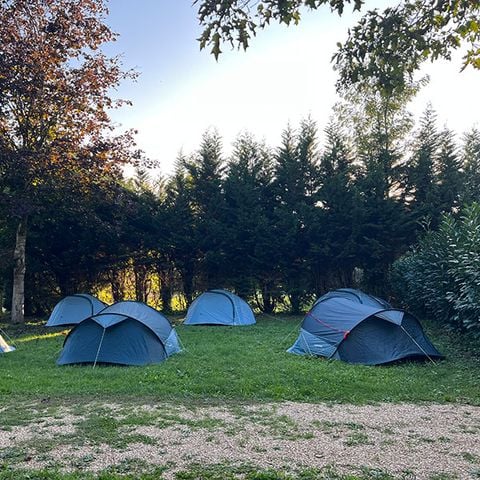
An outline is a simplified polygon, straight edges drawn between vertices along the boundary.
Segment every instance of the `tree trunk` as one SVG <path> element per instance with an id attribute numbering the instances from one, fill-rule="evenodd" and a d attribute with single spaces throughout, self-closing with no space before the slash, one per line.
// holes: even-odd
<path id="1" fill-rule="evenodd" d="M 112 293 L 113 300 L 115 303 L 121 301 L 125 299 L 125 274 L 123 270 L 117 269 L 113 269 L 110 273 L 110 281 Z"/>
<path id="2" fill-rule="evenodd" d="M 11 315 L 11 319 L 12 323 L 24 323 L 25 282 L 26 262 L 26 249 L 27 227 L 27 217 L 25 216 L 21 218 L 17 228 L 16 237 L 16 243 L 14 253 L 13 284 Z"/>
<path id="3" fill-rule="evenodd" d="M 147 287 L 148 279 L 148 271 L 146 266 L 142 265 L 134 266 L 135 292 L 135 296 L 137 301 L 141 302 L 146 303 L 148 295 Z"/>
<path id="4" fill-rule="evenodd" d="M 261 300 L 256 292 L 257 304 L 262 313 L 271 314 L 274 312 L 276 304 L 276 298 L 272 295 L 271 290 L 272 290 L 271 286 L 271 282 L 266 281 L 261 283 L 260 287 L 261 291 Z"/>
<path id="5" fill-rule="evenodd" d="M 173 269 L 169 267 L 165 269 L 158 268 L 158 273 L 160 281 L 160 295 L 162 307 L 162 310 L 167 313 L 171 313 L 172 311 L 173 282 Z"/>
<path id="6" fill-rule="evenodd" d="M 290 306 L 290 313 L 296 315 L 297 315 L 301 313 L 301 297 L 302 296 L 297 293 L 291 293 L 289 296 L 291 308 Z"/>
<path id="7" fill-rule="evenodd" d="M 194 275 L 192 266 L 188 265 L 181 271 L 183 287 L 184 294 L 186 302 L 188 308 L 193 300 L 193 288 Z"/>

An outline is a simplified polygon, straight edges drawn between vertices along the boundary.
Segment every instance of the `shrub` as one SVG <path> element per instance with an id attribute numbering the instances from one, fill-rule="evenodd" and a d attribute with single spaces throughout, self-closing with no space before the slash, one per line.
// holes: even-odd
<path id="1" fill-rule="evenodd" d="M 480 338 L 480 204 L 474 203 L 463 210 L 458 220 L 451 215 L 444 215 L 438 231 L 428 231 L 416 248 L 395 262 L 392 268 L 392 285 L 398 296 L 413 310 L 420 314 L 428 314 L 438 321 L 449 323 L 457 329 L 470 331 Z"/>

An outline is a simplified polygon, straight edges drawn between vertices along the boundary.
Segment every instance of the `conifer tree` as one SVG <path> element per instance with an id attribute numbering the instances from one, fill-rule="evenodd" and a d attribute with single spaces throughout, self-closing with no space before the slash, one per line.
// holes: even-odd
<path id="1" fill-rule="evenodd" d="M 296 136 L 290 127 L 285 130 L 282 137 L 282 143 L 276 155 L 274 189 L 276 202 L 275 211 L 276 221 L 280 237 L 279 251 L 281 256 L 279 264 L 283 279 L 285 292 L 289 298 L 292 313 L 299 313 L 302 301 L 311 290 L 311 283 L 305 275 L 306 267 L 306 260 L 309 248 L 308 242 L 307 227 L 313 220 L 315 207 L 315 196 L 318 189 L 318 174 L 317 130 L 315 122 L 310 119 L 302 120 Z"/>
<path id="2" fill-rule="evenodd" d="M 221 247 L 224 243 L 224 233 L 221 221 L 224 215 L 224 198 L 222 188 L 223 163 L 221 138 L 217 131 L 211 131 L 204 134 L 199 150 L 186 161 L 185 166 L 189 176 L 191 200 L 195 220 L 193 233 L 199 252 L 199 273 L 203 284 L 201 289 L 206 289 L 218 287 L 223 283 L 224 272 L 221 267 L 223 263 Z"/>
<path id="3" fill-rule="evenodd" d="M 310 246 L 309 265 L 315 280 L 315 291 L 318 295 L 331 288 L 352 286 L 352 274 L 356 263 L 355 232 L 358 227 L 356 211 L 358 200 L 353 183 L 355 171 L 352 155 L 345 141 L 339 125 L 331 121 L 326 130 L 326 144 L 319 166 L 319 179 L 320 187 L 316 198 L 318 206 L 315 210 L 315 216 L 309 227 Z"/>
<path id="4" fill-rule="evenodd" d="M 440 210 L 439 192 L 436 175 L 440 144 L 440 138 L 436 123 L 436 113 L 430 105 L 425 111 L 420 121 L 420 128 L 415 139 L 412 158 L 410 162 L 408 174 L 408 185 L 411 208 L 413 214 L 413 218 L 417 221 L 426 221 L 433 227 L 438 225 Z"/>
<path id="5" fill-rule="evenodd" d="M 468 204 L 474 202 L 480 202 L 480 130 L 474 128 L 465 134 L 463 139 L 462 154 L 461 154 L 463 166 L 465 174 L 464 183 L 464 187 L 462 197 L 462 202 Z"/>
<path id="6" fill-rule="evenodd" d="M 258 290 L 264 290 L 267 285 L 274 285 L 278 283 L 278 237 L 272 214 L 273 210 L 271 155 L 266 146 L 255 141 L 251 135 L 243 134 L 235 141 L 233 153 L 227 165 L 227 176 L 224 183 L 225 195 L 225 213 L 223 223 L 226 235 L 223 250 L 225 252 L 224 267 L 229 276 L 228 282 L 241 295 L 253 297 Z M 264 307 L 262 298 L 259 306 Z"/>
<path id="7" fill-rule="evenodd" d="M 439 201 L 440 203 L 439 208 L 442 213 L 450 213 L 457 210 L 460 206 L 463 188 L 464 178 L 464 173 L 462 170 L 462 162 L 460 157 L 457 152 L 455 142 L 454 135 L 451 130 L 445 129 L 441 134 L 438 158 L 438 173 L 437 177 Z"/>
<path id="8" fill-rule="evenodd" d="M 180 275 L 183 293 L 186 300 L 187 306 L 192 302 L 194 293 L 194 278 L 198 268 L 198 259 L 200 254 L 195 235 L 195 218 L 192 191 L 191 179 L 185 168 L 186 158 L 181 154 L 177 160 L 174 173 L 167 185 L 164 205 L 166 214 L 166 223 L 168 227 L 168 248 L 165 254 L 170 256 L 171 262 Z"/>

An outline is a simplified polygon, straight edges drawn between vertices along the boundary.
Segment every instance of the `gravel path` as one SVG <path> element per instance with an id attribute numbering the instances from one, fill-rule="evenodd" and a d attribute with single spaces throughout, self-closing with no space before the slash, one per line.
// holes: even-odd
<path id="1" fill-rule="evenodd" d="M 230 463 L 235 465 L 252 464 L 260 468 L 293 469 L 331 465 L 343 472 L 353 472 L 362 467 L 380 469 L 399 475 L 411 472 L 408 478 L 424 480 L 436 478 L 480 479 L 480 407 L 460 405 L 431 405 L 387 404 L 365 406 L 287 403 L 189 407 L 165 403 L 154 405 L 99 405 L 83 406 L 82 415 L 76 415 L 74 406 L 65 408 L 51 416 L 43 415 L 36 423 L 0 430 L 0 459 L 23 468 L 59 467 L 69 471 L 78 468 L 97 471 L 122 463 L 140 460 L 149 464 L 170 466 L 163 478 L 174 478 L 175 472 L 194 463 L 206 464 Z M 113 424 L 103 438 L 101 429 Z M 86 422 L 94 422 L 91 431 L 85 429 Z"/>

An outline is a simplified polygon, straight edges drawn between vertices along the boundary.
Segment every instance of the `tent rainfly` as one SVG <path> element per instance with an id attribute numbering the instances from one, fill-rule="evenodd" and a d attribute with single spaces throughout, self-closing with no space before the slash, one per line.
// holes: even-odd
<path id="1" fill-rule="evenodd" d="M 75 294 L 63 298 L 54 308 L 46 324 L 47 327 L 60 326 L 66 326 L 78 324 L 85 319 L 90 317 L 98 313 L 106 307 L 106 304 L 102 302 L 95 297 L 89 294 Z"/>
<path id="2" fill-rule="evenodd" d="M 213 325 L 225 325 L 236 326 L 251 325 L 256 323 L 255 317 L 253 312 L 249 305 L 242 299 L 236 295 L 226 290 L 210 290 L 197 297 L 188 310 L 184 324 L 189 325 L 198 325 L 202 324 Z"/>
<path id="3" fill-rule="evenodd" d="M 63 348 L 57 363 L 59 365 L 82 363 L 98 363 L 128 365 L 143 365 L 159 363 L 181 350 L 179 340 L 175 331 L 166 317 L 156 310 L 141 302 L 129 301 L 122 301 L 104 308 L 101 312 L 91 316 L 77 324 L 66 337 Z"/>
<path id="4" fill-rule="evenodd" d="M 342 289 L 330 292 L 318 299 L 303 320 L 298 338 L 295 343 L 288 351 L 295 354 L 321 356 L 331 359 L 338 359 L 351 363 L 369 365 L 383 364 L 407 358 L 427 358 L 431 360 L 443 357 L 426 336 L 418 320 L 412 315 L 402 310 L 392 308 L 388 302 L 353 289 Z"/>

